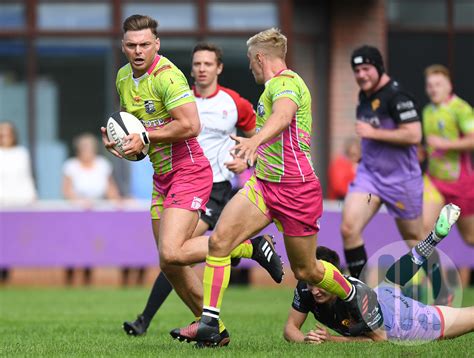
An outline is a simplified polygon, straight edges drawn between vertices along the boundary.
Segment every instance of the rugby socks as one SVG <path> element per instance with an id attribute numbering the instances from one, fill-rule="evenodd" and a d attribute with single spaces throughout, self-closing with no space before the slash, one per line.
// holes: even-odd
<path id="1" fill-rule="evenodd" d="M 413 278 L 420 268 L 423 268 L 432 283 L 433 289 L 433 296 L 436 297 L 450 294 L 449 293 L 447 287 L 443 282 L 441 271 L 441 264 L 439 255 L 434 246 L 436 246 L 442 238 L 438 238 L 433 230 L 424 241 L 420 242 L 390 267 L 386 274 L 386 278 L 391 282 L 403 286 Z"/>
<path id="2" fill-rule="evenodd" d="M 246 241 L 239 245 L 231 252 L 230 257 L 233 258 L 251 258 L 253 253 L 253 246 L 251 241 L 250 240 L 246 240 Z"/>
<path id="3" fill-rule="evenodd" d="M 173 287 L 172 286 L 166 277 L 163 272 L 160 272 L 154 283 L 146 305 L 144 310 L 142 314 L 148 326 L 151 321 L 163 303 L 172 291 Z"/>
<path id="4" fill-rule="evenodd" d="M 355 248 L 349 249 L 345 249 L 344 252 L 348 269 L 351 277 L 359 278 L 360 275 L 368 259 L 364 244 L 360 246 Z"/>
<path id="5" fill-rule="evenodd" d="M 328 262 L 323 260 L 317 260 L 322 263 L 325 269 L 324 276 L 322 280 L 315 285 L 335 295 L 344 300 L 350 301 L 353 297 L 355 293 L 355 290 L 352 285 L 341 273 L 335 266 Z"/>
<path id="6" fill-rule="evenodd" d="M 203 311 L 201 321 L 209 325 L 219 325 L 219 331 L 222 332 L 225 328 L 219 318 L 221 304 L 224 293 L 229 284 L 231 267 L 230 265 L 231 257 L 230 255 L 225 257 L 216 257 L 208 255 L 206 259 L 206 263 L 204 271 L 203 284 Z"/>

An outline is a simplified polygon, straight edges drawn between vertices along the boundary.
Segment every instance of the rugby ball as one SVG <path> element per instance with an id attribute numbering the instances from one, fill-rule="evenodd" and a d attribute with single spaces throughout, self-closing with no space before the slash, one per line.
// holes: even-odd
<path id="1" fill-rule="evenodd" d="M 126 112 L 114 112 L 108 119 L 106 125 L 108 140 L 115 143 L 114 149 L 118 151 L 125 159 L 132 161 L 138 161 L 144 159 L 148 153 L 149 147 L 148 138 L 145 136 L 146 130 L 140 120 L 131 114 Z M 137 133 L 145 144 L 142 152 L 137 155 L 126 156 L 123 151 L 123 147 L 125 144 L 123 138 L 132 133 Z"/>

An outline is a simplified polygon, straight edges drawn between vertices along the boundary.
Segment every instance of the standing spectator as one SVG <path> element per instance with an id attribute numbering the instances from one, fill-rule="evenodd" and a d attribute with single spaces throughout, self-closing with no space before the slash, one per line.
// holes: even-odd
<path id="1" fill-rule="evenodd" d="M 345 143 L 344 154 L 338 156 L 332 160 L 329 166 L 329 177 L 328 198 L 332 200 L 343 200 L 347 193 L 349 185 L 355 178 L 358 163 L 361 158 L 360 140 L 357 138 L 348 138 Z"/>
<path id="2" fill-rule="evenodd" d="M 427 233 L 436 220 L 437 213 L 444 204 L 452 202 L 461 208 L 461 215 L 457 223 L 458 229 L 465 242 L 469 245 L 474 245 L 474 173 L 472 157 L 474 153 L 474 115 L 472 107 L 465 101 L 454 94 L 449 70 L 441 65 L 432 65 L 425 69 L 426 91 L 431 102 L 423 109 L 423 129 L 426 139 L 428 162 L 427 173 L 432 193 L 438 191 L 438 196 L 425 194 L 424 211 L 424 228 Z M 468 285 L 470 268 L 462 268 L 460 273 L 464 285 Z"/>
<path id="3" fill-rule="evenodd" d="M 12 122 L 2 121 L 0 124 L 0 208 L 8 206 L 18 206 L 30 204 L 36 199 L 36 192 L 32 175 L 30 157 L 26 148 L 18 145 L 18 140 L 16 130 Z M 1 267 L 0 270 L 0 283 L 4 283 L 8 280 L 9 274 L 9 269 Z"/>

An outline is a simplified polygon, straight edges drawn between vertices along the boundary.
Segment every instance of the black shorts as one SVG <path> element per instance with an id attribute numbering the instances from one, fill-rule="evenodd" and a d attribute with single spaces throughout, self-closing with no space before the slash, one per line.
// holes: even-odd
<path id="1" fill-rule="evenodd" d="M 206 212 L 201 215 L 201 220 L 208 224 L 210 231 L 214 229 L 217 222 L 224 207 L 229 201 L 233 195 L 232 185 L 228 180 L 223 182 L 213 183 L 212 189 L 208 203 L 206 205 Z"/>

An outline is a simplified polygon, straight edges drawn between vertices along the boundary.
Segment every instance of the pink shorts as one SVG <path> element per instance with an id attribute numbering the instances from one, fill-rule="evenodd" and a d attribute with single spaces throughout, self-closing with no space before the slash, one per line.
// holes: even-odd
<path id="1" fill-rule="evenodd" d="M 315 234 L 319 231 L 323 207 L 322 202 L 322 193 L 320 183 L 318 179 L 312 181 L 301 183 L 278 183 L 265 181 L 258 179 L 254 174 L 246 183 L 239 193 L 244 195 L 262 211 L 269 219 L 274 221 L 278 229 L 288 236 L 309 236 Z"/>
<path id="2" fill-rule="evenodd" d="M 429 175 L 429 179 L 434 186 L 442 196 L 444 198 L 445 204 L 449 203 L 453 203 L 461 208 L 461 217 L 474 215 L 474 175 L 461 175 L 458 181 L 451 182 L 437 179 Z"/>
<path id="3" fill-rule="evenodd" d="M 193 163 L 187 163 L 168 173 L 160 175 L 153 174 L 153 190 L 151 206 L 150 210 L 152 219 L 159 219 L 163 210 L 167 208 L 180 208 L 192 211 L 205 211 L 207 202 L 208 202 L 212 188 L 213 180 L 213 173 L 208 161 L 206 158 L 197 160 Z"/>

